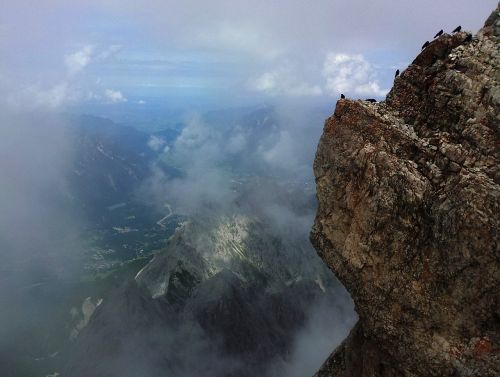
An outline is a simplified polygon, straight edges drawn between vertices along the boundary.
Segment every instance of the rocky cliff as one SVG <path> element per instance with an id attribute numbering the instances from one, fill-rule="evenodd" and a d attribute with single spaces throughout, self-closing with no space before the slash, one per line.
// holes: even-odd
<path id="1" fill-rule="evenodd" d="M 499 58 L 500 20 L 498 7 L 475 37 L 463 32 L 451 35 L 445 34 L 431 42 L 396 80 L 385 101 L 380 103 L 345 99 L 338 101 L 333 115 L 327 119 L 318 148 L 314 167 L 319 205 L 311 239 L 319 254 L 351 293 L 360 319 L 349 336 L 324 364 L 316 376 L 500 376 L 499 330 L 500 314 L 499 280 L 500 168 L 499 130 L 500 84 Z"/>

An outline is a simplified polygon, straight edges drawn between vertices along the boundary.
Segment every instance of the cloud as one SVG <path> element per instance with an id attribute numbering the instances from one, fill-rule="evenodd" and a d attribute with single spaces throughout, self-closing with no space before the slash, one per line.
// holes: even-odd
<path id="1" fill-rule="evenodd" d="M 329 94 L 337 96 L 341 93 L 359 95 L 371 95 L 379 97 L 385 96 L 389 89 L 382 89 L 377 79 L 377 74 L 374 67 L 361 54 L 352 55 L 344 53 L 337 53 L 331 52 L 326 55 L 323 65 L 322 73 L 326 80 L 325 89 Z"/>
<path id="2" fill-rule="evenodd" d="M 206 143 L 210 136 L 210 131 L 205 122 L 197 115 L 191 116 L 186 125 L 182 130 L 180 135 L 176 141 L 175 146 L 178 149 L 184 150 L 187 149 L 193 149 L 201 146 Z"/>
<path id="3" fill-rule="evenodd" d="M 53 0 L 50 7 L 35 9 L 29 1 L 7 1 L 3 3 L 0 21 L 2 30 L 0 34 L 1 76 L 12 78 L 12 90 L 16 91 L 32 85 L 49 88 L 62 82 L 69 71 L 79 79 L 78 85 L 72 85 L 72 91 L 80 87 L 99 92 L 94 83 L 97 77 L 102 77 L 105 86 L 127 88 L 127 94 L 140 97 L 159 94 L 167 101 L 179 98 L 179 90 L 186 99 L 190 95 L 209 101 L 225 92 L 224 102 L 231 106 L 246 95 L 255 100 L 256 93 L 266 93 L 274 97 L 312 97 L 335 91 L 338 83 L 332 82 L 327 86 L 321 72 L 327 51 L 344 52 L 350 56 L 362 55 L 371 62 L 373 72 L 377 71 L 377 76 L 355 86 L 359 95 L 380 95 L 392 83 L 394 67 L 404 69 L 406 62 L 412 61 L 423 42 L 441 28 L 448 31 L 460 24 L 466 29 L 475 30 L 483 24 L 485 16 L 496 6 L 497 0 L 483 0 L 471 8 L 469 0 L 457 0 L 451 8 L 447 2 L 424 0 L 418 2 L 382 0 L 373 4 L 361 1 L 342 2 L 327 0 L 316 0 L 313 4 L 297 1 L 276 0 L 257 4 L 241 1 L 214 0 L 203 4 L 196 0 L 176 1 L 143 0 L 140 4 L 127 0 L 68 2 Z M 285 81 L 275 70 L 291 64 L 294 81 Z M 248 85 L 249 77 L 257 81 L 254 86 Z M 78 47 L 75 52 L 67 49 L 77 43 Z M 112 59 L 120 51 L 120 59 Z M 126 60 L 139 64 L 124 64 Z M 157 64 L 158 60 L 172 64 Z M 30 25 L 29 31 L 22 25 Z"/>
<path id="4" fill-rule="evenodd" d="M 64 62 L 70 76 L 74 75 L 81 72 L 84 68 L 93 62 L 97 62 L 105 60 L 116 54 L 117 52 L 121 50 L 122 46 L 115 44 L 103 49 L 97 50 L 96 46 L 92 45 L 86 45 L 79 50 L 71 54 L 65 55 Z"/>
<path id="5" fill-rule="evenodd" d="M 295 96 L 317 96 L 322 95 L 323 91 L 319 85 L 311 85 L 304 83 L 300 83 L 295 86 L 291 87 L 288 91 L 290 95 Z"/>
<path id="6" fill-rule="evenodd" d="M 146 200 L 153 200 L 158 207 L 163 207 L 165 201 L 182 208 L 179 212 L 186 214 L 204 210 L 204 207 L 214 205 L 220 208 L 232 206 L 241 186 L 240 177 L 251 177 L 257 174 L 276 176 L 298 179 L 302 182 L 312 179 L 311 167 L 323 120 L 326 114 L 302 105 L 282 105 L 271 108 L 265 108 L 254 111 L 243 111 L 237 115 L 217 114 L 215 122 L 212 117 L 206 118 L 196 115 L 190 116 L 186 121 L 182 132 L 174 142 L 164 149 L 169 166 L 175 166 L 182 174 L 170 176 L 158 166 L 153 166 L 149 180 L 144 185 L 140 196 Z M 265 207 L 264 200 L 257 200 L 258 206 Z M 276 212 L 274 207 L 269 211 Z"/>
<path id="7" fill-rule="evenodd" d="M 150 148 L 154 151 L 158 151 L 164 146 L 166 142 L 164 139 L 157 136 L 152 135 L 149 139 L 147 143 Z"/>
<path id="8" fill-rule="evenodd" d="M 354 313 L 353 304 L 348 294 L 343 287 L 336 286 L 334 291 L 335 297 L 329 300 L 321 300 L 317 302 L 309 309 L 307 321 L 305 325 L 295 336 L 290 358 L 285 364 L 279 364 L 275 369 L 271 368 L 271 370 L 280 376 L 293 377 L 301 377 L 310 375 L 315 372 L 342 341 L 348 335 L 349 331 L 355 324 L 357 317 Z"/>
<path id="9" fill-rule="evenodd" d="M 69 75 L 74 75 L 80 72 L 91 62 L 92 58 L 92 54 L 96 48 L 91 45 L 86 45 L 81 49 L 71 54 L 65 56 L 64 61 L 68 71 Z"/>
<path id="10" fill-rule="evenodd" d="M 118 44 L 113 44 L 108 47 L 104 49 L 103 49 L 96 54 L 94 58 L 94 61 L 102 61 L 107 59 L 113 56 L 121 50 L 123 46 Z"/>
<path id="11" fill-rule="evenodd" d="M 126 102 L 128 101 L 126 97 L 121 93 L 121 91 L 109 89 L 105 89 L 104 96 L 105 100 L 109 103 L 117 103 Z"/>
<path id="12" fill-rule="evenodd" d="M 318 96 L 323 94 L 323 90 L 319 85 L 307 83 L 300 78 L 300 71 L 286 66 L 285 66 L 266 72 L 250 82 L 250 88 L 256 91 L 263 92 L 270 95 L 281 95 L 294 97 L 311 96 Z"/>
<path id="13" fill-rule="evenodd" d="M 228 153 L 234 154 L 239 153 L 243 151 L 247 144 L 246 136 L 243 131 L 239 132 L 238 133 L 238 129 L 236 129 L 234 133 L 230 136 L 225 147 Z"/>
<path id="14" fill-rule="evenodd" d="M 378 78 L 379 70 L 385 70 L 385 66 L 377 66 L 367 61 L 362 54 L 352 54 L 328 52 L 324 58 L 322 68 L 315 69 L 322 75 L 304 74 L 304 67 L 294 64 L 286 63 L 257 77 L 249 83 L 250 89 L 273 96 L 298 97 L 314 97 L 326 94 L 337 97 L 341 93 L 357 95 L 383 97 L 389 90 L 381 87 Z"/>
<path id="15" fill-rule="evenodd" d="M 221 207 L 231 205 L 234 195 L 231 185 L 230 177 L 223 165 L 228 157 L 225 150 L 226 136 L 222 129 L 217 129 L 203 120 L 200 116 L 194 114 L 187 119 L 186 125 L 171 147 L 165 150 L 169 155 L 174 165 L 182 170 L 183 176 L 174 178 L 169 177 L 160 169 L 153 167 L 151 178 L 151 182 L 147 182 L 144 186 L 148 192 L 152 192 L 152 197 L 161 198 L 157 203 L 164 203 L 166 197 L 178 206 L 181 213 L 190 214 L 205 210 L 205 206 L 215 204 Z"/>
<path id="16" fill-rule="evenodd" d="M 52 275 L 70 273 L 70 259 L 74 262 L 82 251 L 76 236 L 84 220 L 77 216 L 69 190 L 69 178 L 72 167 L 74 155 L 73 141 L 74 137 L 70 128 L 62 117 L 45 113 L 19 114 L 2 107 L 0 113 L 0 180 L 1 184 L 0 209 L 0 255 L 3 264 L 5 283 L 0 288 L 0 302 L 3 295 L 14 294 L 7 287 L 10 280 L 29 280 L 37 279 L 35 272 L 44 271 Z M 0 324 L 4 325 L 0 314 Z"/>
<path id="17" fill-rule="evenodd" d="M 199 31 L 197 35 L 192 39 L 191 43 L 198 44 L 200 47 L 218 50 L 232 51 L 234 53 L 242 53 L 253 57 L 260 60 L 271 60 L 276 58 L 283 52 L 283 48 L 273 42 L 271 37 L 261 30 L 236 24 L 233 22 L 223 21 L 223 22 L 211 24 L 209 28 Z"/>
<path id="18" fill-rule="evenodd" d="M 213 206 L 226 209 L 232 205 L 236 195 L 233 189 L 233 181 L 234 175 L 228 167 L 245 153 L 247 162 L 252 163 L 253 157 L 248 149 L 248 131 L 234 123 L 227 126 L 220 124 L 208 122 L 197 114 L 192 114 L 185 120 L 185 125 L 180 134 L 172 145 L 164 147 L 164 153 L 168 154 L 169 165 L 176 167 L 183 173 L 179 176 L 169 176 L 157 165 L 152 166 L 150 177 L 144 183 L 139 193 L 140 197 L 155 204 L 161 208 L 167 200 L 176 208 L 176 212 L 189 215 L 200 213 Z"/>
<path id="19" fill-rule="evenodd" d="M 256 90 L 261 91 L 267 92 L 275 90 L 275 89 L 277 85 L 276 79 L 276 75 L 272 72 L 267 72 L 255 80 L 254 87 Z"/>
<path id="20" fill-rule="evenodd" d="M 281 130 L 278 137 L 277 142 L 273 144 L 270 148 L 260 148 L 261 155 L 265 161 L 272 165 L 276 166 L 283 166 L 285 163 L 293 165 L 295 161 L 294 154 L 296 145 L 293 140 L 293 138 L 289 130 Z"/>
<path id="21" fill-rule="evenodd" d="M 11 107 L 20 108 L 40 108 L 53 109 L 58 108 L 62 104 L 71 100 L 69 93 L 68 82 L 62 82 L 49 88 L 45 88 L 35 85 L 30 86 L 10 97 L 9 100 Z"/>
<path id="22" fill-rule="evenodd" d="M 87 100 L 98 100 L 104 97 L 107 102 L 115 103 L 128 101 L 121 92 L 107 89 L 103 95 L 95 94 L 92 86 L 101 86 L 101 79 L 95 79 L 93 85 L 86 81 L 85 69 L 93 63 L 106 60 L 121 50 L 121 45 L 112 45 L 106 48 L 99 49 L 93 45 L 85 45 L 84 47 L 70 54 L 65 55 L 62 59 L 65 69 L 61 74 L 49 81 L 39 79 L 35 82 L 27 83 L 0 74 L 0 79 L 5 92 L 4 96 L 6 105 L 18 111 L 23 109 L 36 110 L 52 110 L 71 105 Z"/>

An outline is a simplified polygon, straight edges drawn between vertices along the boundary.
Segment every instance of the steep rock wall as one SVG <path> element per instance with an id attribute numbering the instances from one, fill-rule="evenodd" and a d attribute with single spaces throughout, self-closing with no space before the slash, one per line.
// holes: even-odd
<path id="1" fill-rule="evenodd" d="M 500 164 L 499 132 L 500 82 L 499 60 L 500 20 L 498 7 L 487 20 L 484 27 L 470 41 L 467 33 L 445 34 L 432 42 L 395 81 L 386 101 L 381 103 L 345 99 L 338 101 L 333 115 L 326 121 L 314 164 L 319 205 L 311 239 L 319 254 L 351 293 L 359 316 L 359 322 L 345 341 L 324 364 L 316 376 L 500 376 L 499 336 L 500 332 L 499 284 Z"/>

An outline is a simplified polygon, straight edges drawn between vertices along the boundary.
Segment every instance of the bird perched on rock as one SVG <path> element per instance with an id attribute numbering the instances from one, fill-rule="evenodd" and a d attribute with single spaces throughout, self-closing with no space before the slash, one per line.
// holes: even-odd
<path id="1" fill-rule="evenodd" d="M 395 77 L 399 76 L 400 72 L 398 68 L 395 73 L 395 76 L 393 77 Z"/>
<path id="2" fill-rule="evenodd" d="M 443 33 L 443 29 L 442 29 L 437 33 L 435 33 L 437 34 L 433 37 L 436 38 L 442 35 Z"/>
<path id="3" fill-rule="evenodd" d="M 452 32 L 452 33 L 456 33 L 461 31 L 461 27 L 459 24 L 459 26 L 455 28 Z"/>
<path id="4" fill-rule="evenodd" d="M 471 42 L 472 40 L 472 34 L 468 34 L 463 41 L 463 43 Z"/>
<path id="5" fill-rule="evenodd" d="M 372 103 L 378 102 L 376 100 L 372 98 L 368 98 L 368 99 L 365 100 Z"/>
<path id="6" fill-rule="evenodd" d="M 345 95 L 343 94 L 341 94 L 340 98 L 343 99 L 345 99 Z"/>
<path id="7" fill-rule="evenodd" d="M 429 47 L 430 42 L 428 41 L 426 41 L 422 46 L 421 50 L 422 48 L 422 50 L 426 48 L 428 45 Z"/>

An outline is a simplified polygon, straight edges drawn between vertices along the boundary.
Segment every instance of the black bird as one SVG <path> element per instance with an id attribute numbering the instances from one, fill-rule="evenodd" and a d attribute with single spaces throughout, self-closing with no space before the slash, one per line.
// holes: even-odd
<path id="1" fill-rule="evenodd" d="M 395 73 L 395 76 L 393 77 L 395 77 L 399 76 L 400 72 L 398 68 Z"/>
<path id="2" fill-rule="evenodd" d="M 423 50 L 424 49 L 428 46 L 429 46 L 430 42 L 428 41 L 426 41 L 423 45 L 421 49 Z"/>
<path id="3" fill-rule="evenodd" d="M 340 98 L 343 99 L 345 99 L 345 95 L 343 94 L 341 94 Z"/>
<path id="4" fill-rule="evenodd" d="M 437 34 L 433 37 L 436 38 L 442 35 L 443 33 L 443 29 L 442 29 L 437 33 L 435 33 Z"/>
<path id="5" fill-rule="evenodd" d="M 463 41 L 463 43 L 471 42 L 472 40 L 472 34 L 468 34 Z"/>
<path id="6" fill-rule="evenodd" d="M 455 28 L 452 32 L 452 33 L 456 33 L 461 31 L 461 27 L 459 24 L 459 26 Z"/>
<path id="7" fill-rule="evenodd" d="M 372 98 L 368 98 L 368 99 L 365 100 L 372 103 L 378 102 L 376 100 Z"/>

